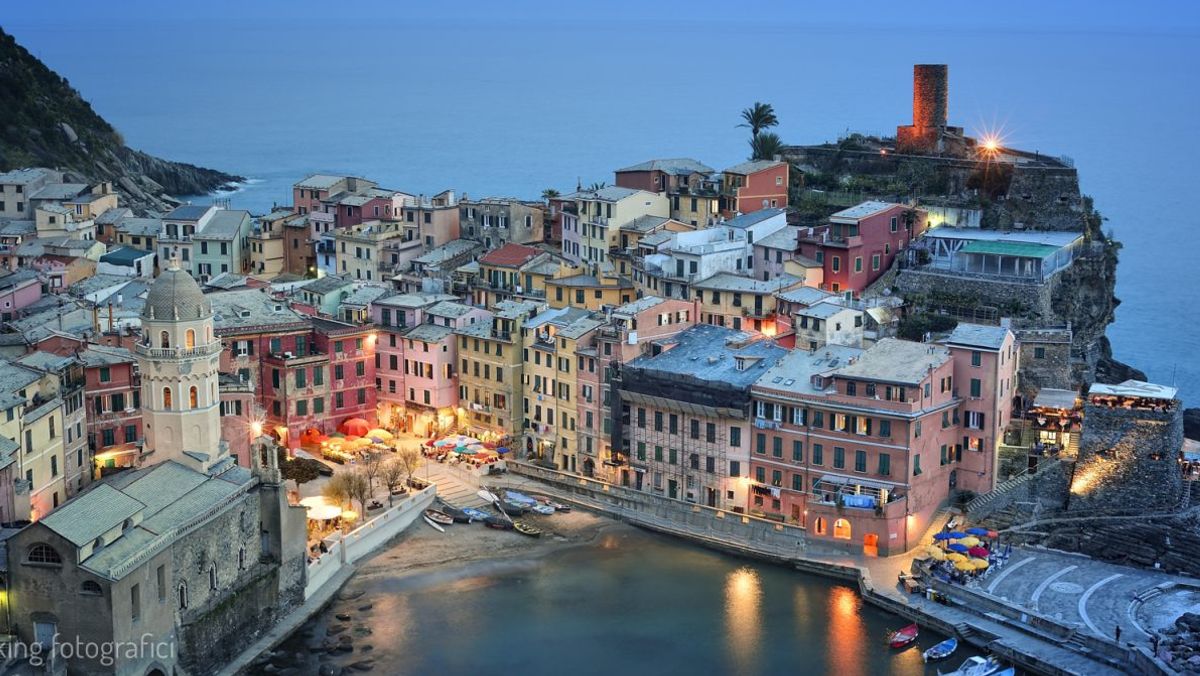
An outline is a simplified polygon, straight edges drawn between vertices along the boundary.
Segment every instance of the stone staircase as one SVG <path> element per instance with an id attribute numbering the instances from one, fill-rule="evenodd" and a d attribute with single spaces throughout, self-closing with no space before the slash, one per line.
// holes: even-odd
<path id="1" fill-rule="evenodd" d="M 993 491 L 976 497 L 966 505 L 965 511 L 969 518 L 976 521 L 988 518 L 993 514 L 1006 508 L 1011 504 L 1014 492 L 1024 487 L 1037 475 L 1027 471 L 997 485 Z M 1037 474 L 1042 474 L 1047 473 L 1055 469 L 1061 464 L 1061 460 L 1053 459 L 1040 463 Z"/>

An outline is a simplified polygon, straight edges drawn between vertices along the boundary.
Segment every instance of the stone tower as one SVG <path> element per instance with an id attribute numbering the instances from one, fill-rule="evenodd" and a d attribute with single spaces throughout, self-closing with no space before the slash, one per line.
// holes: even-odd
<path id="1" fill-rule="evenodd" d="M 914 66 L 913 85 L 913 121 L 911 125 L 899 126 L 897 130 L 896 149 L 900 152 L 914 154 L 944 154 L 960 156 L 967 150 L 962 128 L 948 126 L 948 66 L 944 64 L 918 64 Z"/>
<path id="2" fill-rule="evenodd" d="M 226 454 L 226 446 L 220 436 L 220 419 L 218 385 L 218 368 L 221 343 L 214 335 L 212 306 L 194 279 L 180 268 L 177 260 L 172 260 L 166 269 L 150 287 L 142 313 L 142 336 L 135 349 L 138 356 L 142 382 L 141 397 L 145 445 L 152 463 L 174 460 L 204 473 Z"/>

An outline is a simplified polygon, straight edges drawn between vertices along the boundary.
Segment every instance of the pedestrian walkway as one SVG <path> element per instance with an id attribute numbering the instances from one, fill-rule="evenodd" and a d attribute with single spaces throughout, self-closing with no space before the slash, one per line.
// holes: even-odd
<path id="1" fill-rule="evenodd" d="M 463 470 L 435 462 L 426 460 L 414 475 L 419 478 L 432 482 L 437 486 L 437 494 L 439 498 L 456 507 L 482 507 L 487 503 L 477 495 L 479 487 L 475 479 Z"/>

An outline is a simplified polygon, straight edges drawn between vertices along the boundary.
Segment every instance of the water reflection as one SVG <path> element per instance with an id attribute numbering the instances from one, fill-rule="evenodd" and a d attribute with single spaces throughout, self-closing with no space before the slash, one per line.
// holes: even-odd
<path id="1" fill-rule="evenodd" d="M 848 587 L 838 586 L 830 589 L 827 603 L 828 631 L 826 646 L 828 657 L 828 672 L 840 674 L 861 674 L 866 673 L 864 650 L 867 644 L 865 621 L 860 610 L 861 601 L 857 594 Z"/>
<path id="2" fill-rule="evenodd" d="M 761 583 L 757 570 L 744 566 L 729 573 L 726 578 L 725 591 L 725 610 L 726 632 L 730 656 L 736 673 L 754 673 L 758 655 L 758 642 L 761 620 Z"/>

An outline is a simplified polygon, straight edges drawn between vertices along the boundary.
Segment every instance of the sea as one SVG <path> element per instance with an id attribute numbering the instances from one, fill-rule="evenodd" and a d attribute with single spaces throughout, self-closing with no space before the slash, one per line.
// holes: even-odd
<path id="1" fill-rule="evenodd" d="M 386 187 L 427 195 L 449 188 L 468 195 L 537 198 L 545 187 L 567 192 L 580 183 L 612 180 L 612 169 L 652 158 L 689 156 L 718 168 L 746 159 L 748 130 L 738 127 L 740 110 L 759 100 L 773 104 L 784 142 L 800 144 L 833 140 L 849 132 L 888 133 L 911 118 L 911 75 L 913 63 L 949 63 L 951 121 L 974 134 L 995 133 L 1010 146 L 1073 159 L 1083 186 L 1123 245 L 1116 289 L 1121 302 L 1109 332 L 1117 358 L 1144 370 L 1153 382 L 1178 386 L 1186 404 L 1200 406 L 1200 338 L 1196 328 L 1200 233 L 1193 184 L 1200 143 L 1200 90 L 1194 82 L 1200 67 L 1197 10 L 1191 3 L 1006 3 L 1004 12 L 968 3 L 756 3 L 744 6 L 705 0 L 684 4 L 511 2 L 507 3 L 255 2 L 160 3 L 134 0 L 120 3 L 8 3 L 0 12 L 0 26 L 67 79 L 136 147 L 160 156 L 245 175 L 248 181 L 229 197 L 233 207 L 259 212 L 290 201 L 290 184 L 312 172 L 349 173 L 374 179 Z"/>

